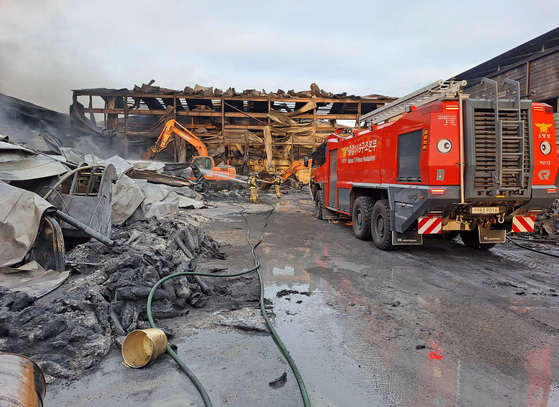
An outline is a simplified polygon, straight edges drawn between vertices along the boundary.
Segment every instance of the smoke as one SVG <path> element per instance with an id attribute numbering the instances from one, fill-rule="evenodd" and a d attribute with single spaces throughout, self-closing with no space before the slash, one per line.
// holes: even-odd
<path id="1" fill-rule="evenodd" d="M 0 0 L 0 92 L 64 113 L 72 103 L 72 89 L 133 87 L 154 78 L 160 86 L 177 89 L 198 84 L 225 89 L 231 87 L 274 91 L 279 88 L 301 90 L 316 82 L 322 88 L 333 93 L 402 95 L 441 78 L 448 78 L 554 28 L 553 19 L 542 19 L 540 15 L 558 15 L 559 2 L 546 0 L 531 3 L 514 0 L 510 3 L 473 0 L 451 7 L 441 0 L 426 3 L 406 0 L 397 3 L 350 0 L 341 5 L 335 1 L 226 2 L 211 0 L 201 2 L 134 0 L 84 2 L 65 0 Z M 494 19 L 504 8 L 508 11 L 506 19 Z M 452 20 L 452 24 L 428 23 Z M 539 21 L 530 25 L 525 21 Z"/>
<path id="2" fill-rule="evenodd" d="M 15 98 L 0 94 L 0 134 L 9 136 L 12 141 L 19 142 L 24 142 L 30 138 L 37 136 L 42 130 L 50 133 L 60 140 L 63 145 L 69 145 L 70 124 L 70 120 L 69 116 L 46 109 Z"/>

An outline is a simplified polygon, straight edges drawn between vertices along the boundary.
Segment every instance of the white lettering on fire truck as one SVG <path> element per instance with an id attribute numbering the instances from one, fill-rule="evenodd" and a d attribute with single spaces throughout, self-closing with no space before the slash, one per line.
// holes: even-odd
<path id="1" fill-rule="evenodd" d="M 372 140 L 370 140 L 359 143 L 360 144 L 350 145 L 348 148 L 348 153 L 349 157 L 354 156 L 352 155 L 360 154 L 364 152 L 376 152 L 377 142 L 376 138 Z"/>
<path id="2" fill-rule="evenodd" d="M 440 120 L 444 120 L 446 122 L 442 125 L 447 126 L 456 126 L 456 116 L 452 115 L 438 115 L 438 119 Z"/>
<path id="3" fill-rule="evenodd" d="M 376 156 L 367 156 L 365 157 L 361 157 L 349 158 L 347 162 L 348 163 L 360 163 L 365 162 L 376 161 Z"/>

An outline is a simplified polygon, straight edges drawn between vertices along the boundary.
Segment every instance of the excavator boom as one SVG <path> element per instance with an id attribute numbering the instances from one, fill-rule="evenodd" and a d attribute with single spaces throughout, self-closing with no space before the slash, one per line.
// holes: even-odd
<path id="1" fill-rule="evenodd" d="M 191 165 L 199 170 L 199 174 L 195 175 L 190 173 L 187 177 L 193 181 L 204 192 L 210 188 L 217 189 L 230 189 L 235 188 L 238 184 L 236 180 L 236 169 L 228 164 L 216 166 L 213 157 L 208 156 L 208 152 L 206 146 L 193 134 L 174 120 L 169 120 L 155 143 L 146 153 L 141 154 L 141 160 L 151 160 L 155 155 L 164 150 L 173 139 L 173 135 L 177 135 L 195 147 L 198 153 L 198 156 L 193 157 Z M 194 172 L 190 169 L 189 171 Z"/>
<path id="2" fill-rule="evenodd" d="M 151 147 L 149 151 L 141 155 L 141 159 L 148 160 L 152 158 L 157 154 L 165 149 L 171 141 L 174 133 L 195 147 L 199 156 L 207 156 L 208 154 L 206 146 L 193 134 L 188 130 L 182 126 L 173 119 L 171 119 L 166 124 L 153 147 Z"/>
<path id="3" fill-rule="evenodd" d="M 281 174 L 282 182 L 284 181 L 299 170 L 304 168 L 304 163 L 300 161 L 295 161 Z"/>

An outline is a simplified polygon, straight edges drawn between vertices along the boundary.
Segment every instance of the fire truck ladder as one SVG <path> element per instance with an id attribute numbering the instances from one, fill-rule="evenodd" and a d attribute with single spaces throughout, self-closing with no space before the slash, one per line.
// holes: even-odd
<path id="1" fill-rule="evenodd" d="M 496 81 L 486 78 L 482 78 L 480 85 L 487 84 L 494 86 L 495 90 L 494 100 L 495 132 L 496 161 L 495 170 L 493 173 L 494 193 L 499 194 L 505 191 L 517 190 L 519 188 L 525 188 L 524 182 L 525 178 L 524 163 L 525 157 L 524 138 L 525 122 L 522 118 L 520 99 L 520 83 L 516 81 L 508 79 L 504 79 L 504 84 L 510 84 L 516 87 L 516 97 L 515 110 L 516 120 L 502 120 L 499 109 L 498 85 Z M 508 175 L 516 176 L 516 187 L 507 186 L 503 186 L 505 177 Z M 513 151 L 506 145 L 512 143 L 518 143 L 518 148 Z M 510 163 L 516 163 L 513 168 L 509 168 L 511 167 Z M 509 164 L 504 166 L 503 163 Z"/>
<path id="2" fill-rule="evenodd" d="M 399 115 L 403 113 L 412 106 L 420 106 L 433 101 L 447 97 L 456 97 L 460 88 L 466 85 L 467 81 L 457 81 L 451 80 L 449 81 L 439 80 L 406 96 L 396 100 L 360 117 L 358 121 L 363 122 L 367 125 L 374 125 Z"/>

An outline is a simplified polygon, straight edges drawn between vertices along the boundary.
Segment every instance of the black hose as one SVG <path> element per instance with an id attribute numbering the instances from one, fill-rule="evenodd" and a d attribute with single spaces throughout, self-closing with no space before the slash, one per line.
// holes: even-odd
<path id="1" fill-rule="evenodd" d="M 514 238 L 510 237 L 507 238 L 515 240 L 520 240 L 537 243 L 541 243 L 558 244 L 559 242 L 559 240 L 555 239 L 535 239 L 522 237 L 516 236 Z"/>
<path id="2" fill-rule="evenodd" d="M 261 235 L 259 241 L 254 246 L 250 240 L 250 231 L 247 218 L 243 215 L 244 209 L 239 213 L 244 219 L 247 225 L 247 239 L 248 243 L 251 248 L 251 253 L 254 259 L 254 267 L 250 269 L 237 273 L 231 274 L 212 274 L 192 272 L 181 272 L 170 275 L 161 279 L 152 287 L 147 300 L 147 308 L 146 310 L 149 323 L 152 328 L 157 328 L 152 317 L 151 305 L 155 291 L 162 283 L 172 278 L 191 275 L 194 276 L 217 277 L 236 277 L 256 271 L 259 277 L 260 289 L 260 307 L 263 317 L 275 343 L 286 358 L 296 378 L 303 399 L 304 407 L 310 406 L 310 401 L 303 381 L 299 371 L 295 363 L 271 323 L 264 306 L 264 286 L 262 277 L 259 271 L 260 264 L 257 256 L 255 252 L 256 248 L 262 243 L 264 237 L 263 230 L 267 225 L 268 219 L 274 211 L 274 208 L 269 212 L 265 219 L 266 221 L 261 230 Z M 168 344 L 166 350 L 196 387 L 200 394 L 206 407 L 212 407 L 211 401 L 204 387 L 194 374 L 178 356 Z"/>
<path id="3" fill-rule="evenodd" d="M 559 258 L 559 256 L 557 255 L 541 251 L 521 245 L 518 243 L 513 239 L 509 237 L 506 239 L 508 240 L 517 246 L 522 248 L 528 250 L 541 254 L 557 258 Z"/>
<path id="4" fill-rule="evenodd" d="M 189 272 L 175 273 L 159 280 L 152 288 L 147 300 L 147 308 L 146 310 L 149 323 L 152 328 L 157 328 L 154 322 L 151 309 L 152 300 L 156 289 L 164 282 L 172 278 L 183 276 L 194 275 L 212 277 L 231 277 L 238 276 L 252 272 L 256 269 L 253 268 L 239 273 L 223 275 Z M 199 392 L 203 400 L 206 407 L 212 407 L 211 401 L 204 387 L 194 374 L 178 356 L 168 344 L 166 350 L 193 383 Z"/>
<path id="5" fill-rule="evenodd" d="M 262 276 L 259 270 L 260 263 L 259 263 L 257 254 L 255 252 L 256 247 L 263 241 L 263 232 L 257 244 L 253 246 L 250 240 L 250 229 L 248 226 L 248 221 L 244 215 L 244 210 L 240 213 L 247 223 L 247 240 L 251 248 L 251 251 L 254 258 L 256 271 L 259 277 L 261 293 L 260 294 L 260 306 L 263 317 L 270 332 L 276 344 L 287 360 L 294 374 L 300 390 L 304 405 L 306 407 L 311 405 L 306 389 L 306 387 L 297 366 L 291 357 L 289 352 L 281 340 L 270 321 L 265 309 L 264 298 L 264 285 Z M 266 222 L 263 228 L 267 226 L 267 221 L 269 217 L 274 212 L 273 208 L 266 217 Z"/>

